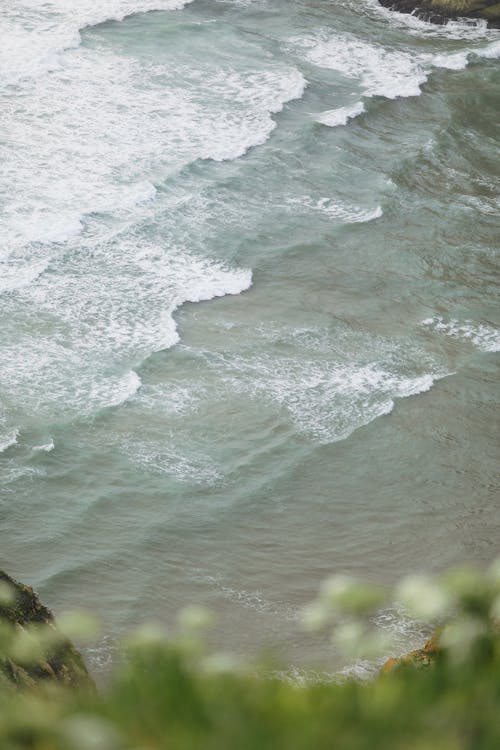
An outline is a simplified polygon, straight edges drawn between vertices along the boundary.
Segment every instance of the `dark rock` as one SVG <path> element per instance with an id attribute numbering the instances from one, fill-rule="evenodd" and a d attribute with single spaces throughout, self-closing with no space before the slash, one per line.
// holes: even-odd
<path id="1" fill-rule="evenodd" d="M 46 681 L 54 681 L 72 687 L 94 689 L 94 684 L 80 654 L 70 641 L 60 633 L 50 610 L 41 603 L 38 596 L 31 587 L 19 583 L 0 570 L 0 584 L 7 587 L 11 595 L 8 602 L 0 602 L 0 624 L 17 632 L 27 631 L 31 628 L 40 628 L 39 632 L 48 636 L 45 640 L 47 645 L 43 655 L 28 663 L 0 652 L 0 682 L 4 685 L 19 687 L 34 687 Z"/>
<path id="2" fill-rule="evenodd" d="M 441 24 L 445 24 L 450 20 L 455 20 L 459 18 L 482 19 L 486 20 L 491 28 L 500 28 L 500 2 L 496 0 L 378 0 L 381 5 L 395 11 L 413 14 L 425 21 Z"/>

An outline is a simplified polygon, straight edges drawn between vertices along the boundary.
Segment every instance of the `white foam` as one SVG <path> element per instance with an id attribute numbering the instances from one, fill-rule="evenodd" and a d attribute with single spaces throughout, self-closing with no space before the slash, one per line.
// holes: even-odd
<path id="1" fill-rule="evenodd" d="M 118 204 L 114 203 L 104 209 L 109 212 L 120 210 L 126 210 L 146 202 L 154 200 L 156 196 L 156 187 L 148 180 L 132 185 L 124 190 Z"/>
<path id="2" fill-rule="evenodd" d="M 43 339 L 47 351 L 33 349 L 25 365 L 19 367 L 19 381 L 11 388 L 12 392 L 28 411 L 32 405 L 38 404 L 38 415 L 45 416 L 54 415 L 91 414 L 100 409 L 116 406 L 126 401 L 137 392 L 141 384 L 140 377 L 134 372 L 129 372 L 122 375 L 112 375 L 94 361 L 86 364 L 81 353 L 75 352 L 69 358 L 66 350 L 66 363 L 64 359 L 64 349 Z M 5 378 L 10 381 L 18 351 L 6 351 Z M 51 450 L 50 444 L 39 446 L 33 450 Z M 44 372 L 36 372 L 38 367 L 44 367 Z M 32 384 L 31 391 L 28 384 L 31 378 Z"/>
<path id="3" fill-rule="evenodd" d="M 474 57 L 488 59 L 497 59 L 500 55 L 500 40 L 491 43 L 484 47 L 469 48 L 460 52 L 422 56 L 422 59 L 426 59 L 432 67 L 437 67 L 446 68 L 452 70 L 461 70 L 465 69 Z"/>
<path id="4" fill-rule="evenodd" d="M 0 453 L 4 452 L 9 448 L 17 443 L 17 439 L 19 435 L 19 431 L 17 429 L 4 434 L 0 434 Z"/>
<path id="5" fill-rule="evenodd" d="M 365 108 L 363 102 L 357 102 L 356 104 L 350 107 L 343 107 L 325 111 L 316 116 L 316 121 L 330 127 L 345 126 L 350 119 L 354 119 L 365 111 Z"/>
<path id="6" fill-rule="evenodd" d="M 487 59 L 498 59 L 500 56 L 500 40 L 493 42 L 485 47 L 472 50 L 472 53 L 479 57 Z"/>
<path id="7" fill-rule="evenodd" d="M 156 384 L 157 385 L 148 384 L 141 389 L 140 400 L 140 408 L 153 411 L 157 414 L 172 416 L 185 416 L 197 410 L 202 401 L 207 399 L 209 396 L 206 388 L 201 387 L 194 390 L 187 383 L 186 385 L 174 382 L 168 382 L 167 386 Z"/>
<path id="8" fill-rule="evenodd" d="M 22 217 L 22 230 L 20 226 L 19 235 L 22 239 L 23 244 L 27 244 L 36 242 L 42 244 L 60 244 L 65 242 L 72 237 L 78 235 L 82 229 L 82 216 L 77 213 L 65 215 L 35 210 L 30 217 Z M 15 221 L 11 226 L 17 229 Z"/>
<path id="9" fill-rule="evenodd" d="M 214 56 L 213 64 L 194 66 L 179 62 L 178 66 L 141 64 L 133 58 L 116 55 L 105 48 L 96 50 L 80 48 L 68 55 L 64 69 L 32 83 L 21 114 L 15 105 L 16 94 L 5 93 L 5 113 L 0 128 L 7 140 L 2 150 L 2 168 L 5 190 L 4 220 L 0 229 L 0 245 L 12 254 L 29 243 L 63 243 L 80 233 L 86 216 L 98 213 L 134 212 L 134 208 L 156 197 L 155 182 L 177 172 L 194 161 L 208 159 L 219 161 L 238 158 L 254 146 L 264 143 L 276 126 L 272 115 L 280 111 L 286 102 L 302 95 L 306 82 L 298 70 L 274 64 L 264 70 L 250 62 L 250 69 L 237 72 Z M 16 142 L 8 135 L 16 132 Z"/>
<path id="10" fill-rule="evenodd" d="M 11 292 L 15 290 L 31 284 L 45 271 L 48 265 L 48 260 L 44 259 L 36 260 L 27 259 L 27 260 L 16 258 L 8 262 L 0 261 L 0 293 L 5 292 Z"/>
<path id="11" fill-rule="evenodd" d="M 222 476 L 217 467 L 209 457 L 200 452 L 195 455 L 182 446 L 178 447 L 174 444 L 167 444 L 165 439 L 150 440 L 139 436 L 131 436 L 121 441 L 120 448 L 131 461 L 146 471 L 156 474 L 163 474 L 171 476 L 182 482 L 189 482 L 205 485 L 215 485 L 221 481 Z"/>
<path id="12" fill-rule="evenodd" d="M 42 418 L 52 415 L 90 414 L 99 409 L 117 405 L 131 398 L 141 386 L 140 378 L 131 367 L 140 363 L 152 353 L 172 346 L 179 340 L 173 313 L 186 301 L 197 302 L 228 294 L 238 294 L 251 285 L 251 272 L 246 269 L 229 269 L 218 263 L 189 254 L 180 247 L 163 248 L 158 244 L 150 244 L 133 234 L 124 235 L 87 253 L 80 247 L 72 262 L 53 266 L 52 273 L 42 275 L 34 286 L 18 290 L 18 296 L 5 301 L 4 307 L 6 316 L 20 309 L 31 311 L 31 326 L 11 340 L 6 336 L 0 350 L 3 380 L 13 400 Z M 39 327 L 38 319 L 49 321 L 51 325 Z"/>
<path id="13" fill-rule="evenodd" d="M 55 444 L 53 440 L 51 439 L 48 443 L 35 446 L 32 447 L 33 452 L 50 452 L 55 448 Z"/>
<path id="14" fill-rule="evenodd" d="M 365 41 L 351 34 L 332 34 L 328 29 L 303 37 L 296 37 L 290 40 L 290 44 L 296 49 L 301 51 L 309 62 L 319 67 L 337 71 L 344 76 L 355 81 L 364 97 L 380 96 L 389 99 L 418 96 L 421 92 L 421 87 L 426 81 L 434 68 L 445 68 L 451 70 L 460 70 L 465 68 L 473 57 L 496 58 L 500 55 L 500 41 L 494 41 L 486 46 L 469 47 L 457 52 L 437 53 L 412 52 Z M 361 113 L 362 102 L 358 102 L 352 109 L 344 107 L 321 113 L 319 121 L 331 126 L 345 125 L 350 118 Z"/>
<path id="15" fill-rule="evenodd" d="M 156 10 L 179 10 L 193 0 L 101 0 L 97 2 L 93 0 L 51 0 L 43 4 L 38 0 L 3 0 L 0 21 L 0 36 L 2 43 L 0 50 L 0 85 L 13 85 L 25 79 L 36 77 L 61 68 L 63 64 L 62 53 L 66 50 L 77 47 L 81 42 L 80 31 L 87 27 L 114 20 L 119 21 L 130 15 Z"/>
<path id="16" fill-rule="evenodd" d="M 491 352 L 495 352 L 500 351 L 500 330 L 487 325 L 474 323 L 473 321 L 467 320 L 461 322 L 455 319 L 446 320 L 441 316 L 435 316 L 422 321 L 421 325 L 439 333 L 455 338 L 469 341 L 482 351 Z"/>
<path id="17" fill-rule="evenodd" d="M 273 348 L 288 351 L 282 355 L 266 354 L 243 356 L 239 354 L 231 358 L 226 355 L 212 363 L 219 377 L 232 391 L 248 394 L 259 401 L 279 407 L 293 422 L 296 428 L 321 443 L 328 443 L 344 440 L 357 429 L 392 411 L 396 399 L 412 396 L 429 390 L 435 380 L 447 374 L 420 351 L 412 348 L 409 344 L 367 336 L 361 338 L 353 332 L 339 330 L 338 337 L 324 337 L 314 331 L 291 333 L 285 331 L 264 333 L 267 340 L 280 342 Z M 431 371 L 421 371 L 424 365 Z"/>
<path id="18" fill-rule="evenodd" d="M 14 400 L 42 418 L 88 413 L 132 399 L 140 384 L 136 374 L 131 374 L 149 354 L 174 345 L 179 339 L 173 314 L 180 305 L 244 291 L 251 285 L 251 271 L 227 267 L 205 256 L 212 208 L 204 205 L 199 192 L 156 190 L 156 186 L 195 161 L 234 159 L 268 138 L 275 126 L 273 116 L 289 100 L 302 95 L 306 82 L 299 71 L 274 60 L 260 60 L 246 47 L 236 61 L 215 47 L 209 61 L 196 64 L 197 56 L 166 51 L 154 64 L 114 52 L 112 44 L 101 43 L 69 50 L 54 73 L 23 82 L 23 109 L 17 110 L 18 92 L 4 89 L 5 115 L 1 124 L 7 134 L 16 131 L 16 141 L 7 138 L 2 157 L 6 204 L 0 235 L 4 273 L 3 290 L 16 293 L 4 296 L 6 320 L 15 321 L 20 314 L 30 325 L 5 333 L 0 354 L 3 373 Z"/>
<path id="19" fill-rule="evenodd" d="M 420 95 L 420 86 L 427 80 L 427 74 L 422 68 L 420 61 L 407 52 L 387 49 L 380 45 L 366 42 L 350 34 L 332 34 L 326 31 L 301 38 L 295 38 L 292 43 L 303 50 L 307 60 L 317 66 L 337 71 L 346 77 L 357 80 L 365 97 L 382 96 L 390 99 Z"/>
<path id="20" fill-rule="evenodd" d="M 46 471 L 41 467 L 35 467 L 27 465 L 23 465 L 13 458 L 10 459 L 6 458 L 0 465 L 0 482 L 3 489 L 6 489 L 9 484 L 12 484 L 21 479 L 28 477 L 31 479 L 46 476 Z"/>
<path id="21" fill-rule="evenodd" d="M 496 30 L 488 29 L 487 20 L 465 18 L 450 20 L 444 24 L 437 24 L 423 20 L 416 15 L 395 11 L 380 5 L 377 0 L 365 0 L 369 7 L 388 21 L 391 26 L 398 28 L 402 28 L 409 33 L 416 36 L 453 40 L 465 40 L 478 41 L 490 38 L 497 34 Z"/>
<path id="22" fill-rule="evenodd" d="M 324 197 L 319 199 L 315 199 L 310 196 L 302 196 L 298 197 L 290 197 L 286 199 L 286 205 L 293 207 L 294 211 L 305 209 L 309 211 L 316 211 L 324 214 L 330 218 L 347 224 L 368 222 L 381 217 L 384 214 L 382 209 L 379 205 L 372 209 L 364 209 L 358 206 L 347 204 L 341 201 L 337 201 L 331 198 Z"/>
<path id="23" fill-rule="evenodd" d="M 279 617 L 282 620 L 292 622 L 300 620 L 300 609 L 283 601 L 273 601 L 266 598 L 262 592 L 258 590 L 254 590 L 250 591 L 236 587 L 227 582 L 220 576 L 207 575 L 202 571 L 196 571 L 193 580 L 209 586 L 210 588 L 214 589 L 230 602 L 261 613 L 269 613 Z"/>
<path id="24" fill-rule="evenodd" d="M 116 379 L 109 378 L 105 381 L 99 381 L 92 384 L 88 396 L 90 403 L 98 403 L 101 408 L 117 406 L 125 402 L 138 391 L 141 385 L 141 380 L 135 371 L 131 371 Z"/>
<path id="25" fill-rule="evenodd" d="M 466 68 L 468 63 L 468 52 L 461 52 L 449 54 L 443 54 L 433 55 L 428 58 L 433 67 L 443 68 L 451 70 L 461 70 Z"/>

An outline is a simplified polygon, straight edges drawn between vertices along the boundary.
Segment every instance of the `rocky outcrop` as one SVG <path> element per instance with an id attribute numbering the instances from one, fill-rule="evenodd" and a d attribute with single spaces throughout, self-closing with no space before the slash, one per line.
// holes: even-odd
<path id="1" fill-rule="evenodd" d="M 4 686 L 19 687 L 34 687 L 50 679 L 67 686 L 93 689 L 94 685 L 80 654 L 70 641 L 60 633 L 50 610 L 42 604 L 33 589 L 14 580 L 4 572 L 0 571 L 0 584 L 2 591 L 0 606 L 0 681 Z M 39 633 L 45 646 L 42 652 L 31 658 L 16 657 L 16 651 L 3 648 L 4 644 L 30 633 L 30 629 Z"/>
<path id="2" fill-rule="evenodd" d="M 500 28 L 500 2 L 496 0 L 378 0 L 381 5 L 390 9 L 405 13 L 412 13 L 424 20 L 441 24 L 447 23 L 451 19 L 463 18 L 482 19 L 487 20 L 489 27 Z"/>
<path id="3" fill-rule="evenodd" d="M 440 651 L 439 640 L 440 631 L 436 631 L 430 639 L 426 642 L 422 648 L 417 649 L 402 657 L 395 657 L 388 659 L 382 667 L 382 672 L 388 672 L 399 666 L 406 665 L 410 665 L 418 667 L 428 666 L 434 662 Z"/>

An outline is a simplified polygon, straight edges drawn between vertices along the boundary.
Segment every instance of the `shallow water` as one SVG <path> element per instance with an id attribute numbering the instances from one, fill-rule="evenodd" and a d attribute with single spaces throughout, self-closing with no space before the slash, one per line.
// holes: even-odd
<path id="1" fill-rule="evenodd" d="M 118 636 L 146 618 L 171 624 L 179 607 L 194 601 L 208 604 L 219 617 L 214 641 L 245 655 L 273 645 L 292 671 L 314 663 L 327 672 L 346 663 L 327 643 L 300 633 L 296 614 L 328 573 L 343 572 L 386 583 L 415 570 L 433 571 L 465 559 L 482 563 L 497 555 L 499 530 L 497 454 L 499 316 L 496 300 L 499 223 L 497 136 L 499 32 L 462 22 L 439 27 L 362 2 L 250 1 L 92 0 L 5 0 L 0 59 L 0 155 L 2 159 L 0 249 L 0 565 L 33 585 L 54 609 L 90 607 L 104 619 L 107 637 L 88 655 L 95 670 L 108 668 Z M 412 647 L 426 630 L 392 610 L 381 614 L 379 625 L 390 630 L 396 652 Z"/>

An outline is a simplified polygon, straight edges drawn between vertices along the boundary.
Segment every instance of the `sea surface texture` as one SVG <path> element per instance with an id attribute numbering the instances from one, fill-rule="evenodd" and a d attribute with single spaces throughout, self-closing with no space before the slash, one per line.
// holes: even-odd
<path id="1" fill-rule="evenodd" d="M 349 667 L 327 641 L 301 633 L 297 615 L 326 575 L 340 572 L 387 584 L 415 570 L 432 572 L 468 559 L 482 564 L 498 553 L 498 352 L 500 345 L 498 294 L 499 196 L 498 128 L 500 34 L 479 22 L 436 26 L 382 8 L 367 0 L 2 0 L 0 39 L 0 565 L 32 585 L 54 610 L 87 607 L 103 618 L 105 636 L 88 655 L 94 671 L 109 669 L 119 636 L 147 618 L 172 626 L 178 609 L 193 602 L 209 605 L 219 618 L 213 641 L 244 656 L 274 647 L 292 674 L 310 665 L 324 672 Z M 396 606 L 379 613 L 378 626 L 391 634 L 395 654 L 417 644 L 425 627 L 407 620 Z"/>

